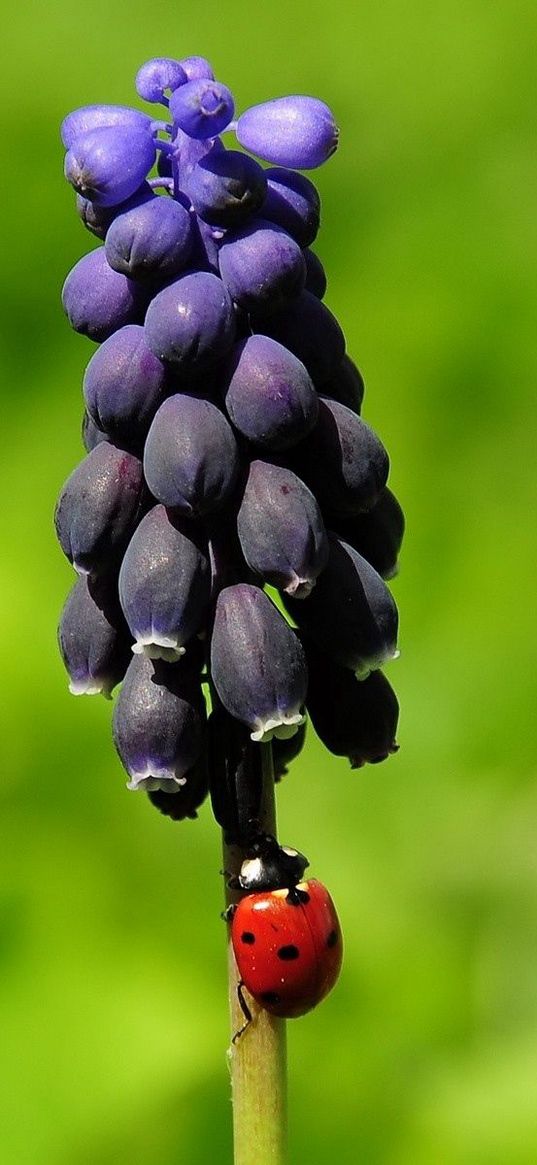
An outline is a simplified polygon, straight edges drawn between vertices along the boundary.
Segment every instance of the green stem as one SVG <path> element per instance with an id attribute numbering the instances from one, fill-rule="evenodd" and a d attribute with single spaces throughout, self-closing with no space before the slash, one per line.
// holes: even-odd
<path id="1" fill-rule="evenodd" d="M 234 1143 L 234 1165 L 286 1165 L 286 1025 L 284 1020 L 272 1016 L 257 1004 L 245 993 L 253 1020 L 235 1044 L 231 1044 L 227 1052 L 232 1085 Z M 271 745 L 263 745 L 263 775 L 264 797 L 261 829 L 276 836 L 274 786 Z M 232 1035 L 236 1033 L 244 1022 L 237 995 L 238 975 L 230 941 L 228 945 L 229 995 Z M 243 853 L 238 847 L 224 846 L 224 868 L 231 874 L 238 874 L 244 857 Z M 227 889 L 227 904 L 237 901 L 240 896 Z"/>

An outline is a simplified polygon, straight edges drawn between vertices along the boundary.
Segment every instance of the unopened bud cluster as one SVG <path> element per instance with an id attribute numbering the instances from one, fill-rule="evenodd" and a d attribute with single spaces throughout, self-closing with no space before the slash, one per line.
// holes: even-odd
<path id="1" fill-rule="evenodd" d="M 337 128 L 326 104 L 304 95 L 279 98 L 248 109 L 235 120 L 233 96 L 203 58 L 159 59 L 143 64 L 135 84 L 142 99 L 165 107 L 159 119 L 132 107 L 90 105 L 68 115 L 62 124 L 66 176 L 76 191 L 80 220 L 102 243 L 78 261 L 63 285 L 63 306 L 73 328 L 98 344 L 83 375 L 85 456 L 61 490 L 55 517 L 59 544 L 79 575 L 60 617 L 59 642 L 73 693 L 109 693 L 121 682 L 113 717 L 114 740 L 132 789 L 145 789 L 159 808 L 177 818 L 192 815 L 207 793 L 207 714 L 203 683 L 211 683 L 214 705 L 246 727 L 254 742 L 273 741 L 280 773 L 302 741 L 306 708 L 325 746 L 357 765 L 385 758 L 395 747 L 398 701 L 379 668 L 396 654 L 397 610 L 384 580 L 394 574 L 403 531 L 402 512 L 387 484 L 389 463 L 383 444 L 360 416 L 364 388 L 360 374 L 345 350 L 344 332 L 323 302 L 327 282 L 321 262 L 310 249 L 319 229 L 320 200 L 313 182 L 297 171 L 317 167 L 337 149 Z M 263 589 L 266 583 L 279 590 L 294 627 Z M 228 131 L 237 138 L 229 148 L 219 136 Z"/>

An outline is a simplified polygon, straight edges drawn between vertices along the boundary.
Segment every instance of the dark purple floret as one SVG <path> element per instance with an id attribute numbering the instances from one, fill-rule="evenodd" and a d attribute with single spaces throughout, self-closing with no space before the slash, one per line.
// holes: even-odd
<path id="1" fill-rule="evenodd" d="M 331 534 L 329 560 L 310 596 L 301 602 L 285 596 L 285 604 L 301 630 L 305 630 L 317 646 L 335 662 L 354 671 L 363 678 L 397 655 L 396 649 L 398 625 L 397 609 L 388 588 L 371 565 L 352 548 Z"/>
<path id="2" fill-rule="evenodd" d="M 293 737 L 286 739 L 273 738 L 272 743 L 272 747 L 274 774 L 274 778 L 277 783 L 288 773 L 290 764 L 299 755 L 305 744 L 307 725 L 305 721 Z"/>
<path id="3" fill-rule="evenodd" d="M 143 203 L 116 216 L 106 235 L 105 250 L 108 263 L 115 270 L 131 278 L 144 280 L 157 278 L 163 282 L 184 270 L 190 257 L 194 239 L 189 212 L 181 203 L 164 195 Z"/>
<path id="4" fill-rule="evenodd" d="M 307 685 L 307 672 L 304 654 L 297 636 L 268 597 L 259 588 L 246 584 L 227 587 L 221 592 L 217 601 L 211 641 L 211 674 L 220 700 L 230 714 L 250 727 L 252 741 L 268 741 L 274 736 L 292 736 L 303 721 L 302 709 Z"/>
<path id="5" fill-rule="evenodd" d="M 138 189 L 155 163 L 156 155 L 155 142 L 148 129 L 135 126 L 111 126 L 94 129 L 76 138 L 66 156 L 64 170 L 66 178 L 80 195 L 103 207 L 113 206 L 125 201 Z"/>
<path id="6" fill-rule="evenodd" d="M 206 153 L 195 166 L 190 167 L 183 181 L 183 189 L 187 193 L 196 212 L 205 222 L 216 227 L 229 228 L 238 227 L 259 210 L 263 202 L 266 190 L 266 179 L 262 167 L 246 154 L 217 148 Z"/>
<path id="7" fill-rule="evenodd" d="M 247 109 L 239 118 L 236 129 L 237 139 L 244 148 L 274 164 L 295 169 L 312 169 L 322 164 L 335 152 L 338 142 L 338 130 L 329 107 L 320 100 L 308 96 L 292 95 L 271 100 Z"/>
<path id="8" fill-rule="evenodd" d="M 170 114 L 174 120 L 174 124 L 190 137 L 202 140 L 215 137 L 226 129 L 233 117 L 234 111 L 233 97 L 229 89 L 220 82 L 205 78 L 198 78 L 184 84 L 170 96 Z"/>
<path id="9" fill-rule="evenodd" d="M 154 415 L 170 389 L 170 378 L 162 364 L 146 346 L 144 328 L 139 325 L 127 325 L 113 333 L 97 350 L 88 364 L 84 377 L 83 388 L 87 409 L 95 424 L 115 441 L 134 447 L 142 446 Z"/>
<path id="10" fill-rule="evenodd" d="M 374 507 L 366 513 L 344 517 L 335 515 L 331 521 L 336 533 L 362 555 L 385 580 L 396 576 L 398 569 L 398 557 L 402 542 L 405 526 L 404 515 L 398 500 L 386 486 L 381 492 Z"/>
<path id="11" fill-rule="evenodd" d="M 72 146 L 76 139 L 85 134 L 96 129 L 106 127 L 122 127 L 128 130 L 133 128 L 150 132 L 151 118 L 145 113 L 137 109 L 115 105 L 94 104 L 82 107 L 68 114 L 62 122 L 60 133 L 63 144 L 68 149 Z"/>
<path id="12" fill-rule="evenodd" d="M 123 765 L 130 777 L 128 788 L 148 792 L 160 789 L 166 791 L 180 788 L 188 773 L 199 759 L 204 748 L 206 713 L 202 690 L 196 675 L 189 671 L 186 661 L 181 667 L 141 655 L 132 657 L 114 709 L 113 724 L 114 742 Z"/>
<path id="13" fill-rule="evenodd" d="M 141 515 L 146 498 L 141 462 L 134 456 L 106 442 L 100 442 L 74 470 L 63 486 L 55 512 L 56 531 L 62 550 L 80 574 L 98 574 L 108 570 L 123 551 Z"/>
<path id="14" fill-rule="evenodd" d="M 71 590 L 63 608 L 58 629 L 58 641 L 62 658 L 70 679 L 69 690 L 74 695 L 101 693 L 108 697 L 116 684 L 122 680 L 131 657 L 131 640 L 116 598 L 108 594 L 106 585 L 102 586 L 83 577 L 77 580 Z"/>
<path id="15" fill-rule="evenodd" d="M 171 661 L 180 659 L 190 638 L 201 629 L 207 614 L 211 590 L 211 575 L 206 538 L 193 522 L 182 518 L 158 504 L 147 513 L 138 526 L 126 550 L 119 576 L 119 595 L 122 608 L 135 642 L 133 650 L 136 654 L 144 653 L 152 659 L 161 658 Z"/>
<path id="16" fill-rule="evenodd" d="M 367 510 L 374 505 L 387 481 L 389 469 L 389 458 L 380 440 L 364 421 L 348 408 L 335 401 L 320 397 L 317 425 L 293 453 L 292 465 L 317 497 L 324 514 L 351 514 Z"/>
<path id="17" fill-rule="evenodd" d="M 267 336 L 256 334 L 237 344 L 232 353 L 224 374 L 226 409 L 235 427 L 252 442 L 270 450 L 285 450 L 300 441 L 314 428 L 318 413 L 318 397 L 304 365 L 287 349 Z"/>
<path id="18" fill-rule="evenodd" d="M 108 440 L 108 435 L 98 427 L 93 419 L 86 410 L 84 410 L 81 429 L 82 440 L 84 447 L 89 454 L 97 445 Z"/>
<path id="19" fill-rule="evenodd" d="M 208 536 L 212 578 L 211 589 L 211 597 L 214 601 L 220 592 L 226 587 L 245 581 L 257 585 L 258 579 L 254 572 L 250 570 L 244 558 L 238 535 L 236 514 L 239 499 L 235 496 L 231 505 L 222 512 L 218 512 L 204 521 Z"/>
<path id="20" fill-rule="evenodd" d="M 308 248 L 304 248 L 303 253 L 306 265 L 306 278 L 304 289 L 312 294 L 319 300 L 323 299 L 327 289 L 327 277 L 323 266 L 320 260 L 316 254 Z"/>
<path id="21" fill-rule="evenodd" d="M 164 95 L 165 91 L 173 91 L 189 79 L 182 65 L 175 59 L 161 57 L 151 59 L 143 64 L 138 71 L 135 82 L 136 92 L 145 100 L 152 103 L 161 103 Z"/>
<path id="22" fill-rule="evenodd" d="M 181 821 L 187 818 L 193 819 L 197 818 L 197 810 L 206 798 L 209 791 L 209 779 L 207 759 L 206 753 L 202 753 L 199 759 L 190 770 L 184 774 L 184 784 L 174 786 L 173 792 L 160 789 L 149 792 L 148 796 L 151 803 L 164 815 L 175 821 Z"/>
<path id="23" fill-rule="evenodd" d="M 73 329 L 100 343 L 108 338 L 117 329 L 127 324 L 141 322 L 147 303 L 147 295 L 140 285 L 111 269 L 107 262 L 104 247 L 100 247 L 83 256 L 67 276 L 62 291 L 62 305 Z"/>
<path id="24" fill-rule="evenodd" d="M 256 316 L 264 317 L 278 311 L 299 295 L 304 285 L 306 272 L 304 259 L 300 248 L 293 238 L 281 228 L 262 219 L 256 219 L 240 230 L 228 232 L 222 242 L 219 254 L 220 274 L 233 300 L 242 307 Z"/>
<path id="25" fill-rule="evenodd" d="M 236 326 L 232 301 L 222 281 L 211 273 L 197 271 L 183 276 L 162 290 L 150 303 L 145 320 L 146 339 L 149 347 L 158 358 L 173 365 L 177 372 L 185 376 L 198 375 L 226 355 L 234 340 Z"/>
<path id="26" fill-rule="evenodd" d="M 277 224 L 287 231 L 302 248 L 308 247 L 316 238 L 320 224 L 320 198 L 316 188 L 309 179 L 293 170 L 278 167 L 266 169 L 267 191 L 262 210 L 263 217 Z"/>
<path id="27" fill-rule="evenodd" d="M 349 356 L 345 354 L 340 364 L 334 371 L 332 375 L 322 386 L 322 396 L 336 401 L 345 406 L 358 415 L 360 415 L 365 389 L 364 382 L 360 372 Z"/>
<path id="28" fill-rule="evenodd" d="M 217 407 L 207 400 L 176 393 L 162 404 L 153 421 L 146 442 L 144 456 L 144 469 L 149 488 L 155 497 L 166 506 L 174 508 L 191 517 L 200 517 L 222 507 L 230 498 L 236 485 L 239 467 L 239 460 L 237 444 L 229 423 Z"/>
<path id="29" fill-rule="evenodd" d="M 307 707 L 314 729 L 324 745 L 335 755 L 348 757 L 353 768 L 361 767 L 365 762 L 378 763 L 397 751 L 396 737 L 399 709 L 397 698 L 387 679 L 377 670 L 361 681 L 350 670 L 335 663 L 323 652 L 319 651 L 305 636 L 302 640 L 306 652 L 309 674 Z"/>
<path id="30" fill-rule="evenodd" d="M 331 375 L 340 362 L 345 352 L 345 339 L 339 324 L 327 307 L 308 291 L 304 291 L 283 309 L 263 320 L 262 325 L 257 330 L 265 332 L 292 351 L 306 367 L 316 387 L 319 388 Z"/>
<path id="31" fill-rule="evenodd" d="M 297 598 L 307 598 L 328 559 L 329 547 L 323 520 L 315 498 L 302 481 L 288 469 L 255 459 L 251 465 L 237 520 L 239 537 L 245 558 L 249 566 L 268 583 Z"/>

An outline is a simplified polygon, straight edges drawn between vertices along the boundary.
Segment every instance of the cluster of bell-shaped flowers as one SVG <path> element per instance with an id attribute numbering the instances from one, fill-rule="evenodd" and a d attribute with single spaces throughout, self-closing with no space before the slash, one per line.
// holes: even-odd
<path id="1" fill-rule="evenodd" d="M 395 572 L 403 530 L 402 510 L 387 486 L 389 459 L 378 437 L 361 417 L 363 379 L 345 350 L 343 331 L 324 303 L 327 277 L 311 247 L 320 225 L 320 199 L 314 184 L 300 170 L 316 168 L 337 149 L 337 128 L 328 106 L 313 97 L 289 96 L 249 108 L 235 121 L 232 94 L 203 58 L 160 59 L 144 63 L 135 80 L 139 96 L 166 109 L 161 121 L 134 107 L 95 105 L 76 110 L 64 119 L 65 174 L 77 193 L 77 210 L 86 227 L 103 242 L 77 262 L 63 287 L 63 305 L 72 327 L 98 344 L 85 370 L 83 438 L 87 453 L 61 490 L 56 512 L 58 542 L 79 575 L 60 617 L 59 642 L 73 693 L 109 693 L 121 682 L 113 713 L 114 740 L 132 789 L 143 789 L 171 817 L 193 815 L 208 789 L 207 705 L 203 685 L 208 683 L 213 703 L 247 728 L 254 743 L 275 739 L 278 775 L 303 741 L 306 708 L 325 746 L 357 765 L 385 758 L 395 747 L 398 701 L 379 668 L 396 654 L 397 610 L 385 580 Z M 219 136 L 230 131 L 242 149 L 228 148 Z M 283 604 L 268 597 L 265 585 L 279 590 Z"/>

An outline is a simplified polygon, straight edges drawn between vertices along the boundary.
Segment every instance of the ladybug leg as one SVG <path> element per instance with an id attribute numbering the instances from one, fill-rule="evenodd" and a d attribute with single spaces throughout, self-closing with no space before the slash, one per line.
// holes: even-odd
<path id="1" fill-rule="evenodd" d="M 237 875 L 228 876 L 227 881 L 227 887 L 231 890 L 241 890 L 241 885 L 239 879 Z M 223 871 L 224 874 L 227 874 L 227 871 Z"/>
<path id="2" fill-rule="evenodd" d="M 220 916 L 223 921 L 230 923 L 232 920 L 236 910 L 236 904 L 230 904 L 225 910 L 221 912 Z"/>
<path id="3" fill-rule="evenodd" d="M 232 1039 L 232 1044 L 235 1045 L 238 1040 L 249 1026 L 252 1021 L 252 1014 L 245 1000 L 243 992 L 244 983 L 241 979 L 237 986 L 237 996 L 241 1010 L 245 1018 L 245 1022 L 234 1035 Z"/>

